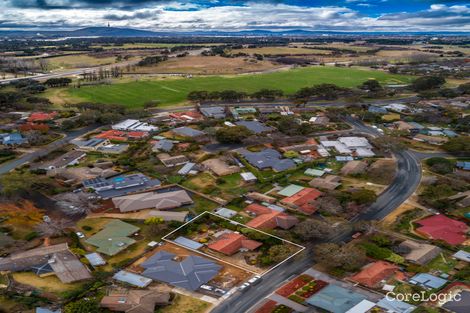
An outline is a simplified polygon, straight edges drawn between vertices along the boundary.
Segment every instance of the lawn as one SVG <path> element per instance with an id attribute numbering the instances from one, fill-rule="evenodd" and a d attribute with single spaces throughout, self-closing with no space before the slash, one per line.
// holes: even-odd
<path id="1" fill-rule="evenodd" d="M 383 83 L 408 83 L 413 79 L 409 76 L 395 75 L 380 71 L 376 71 L 353 68 L 325 67 L 311 67 L 273 73 L 232 76 L 217 76 L 189 78 L 155 79 L 122 82 L 110 85 L 88 86 L 77 88 L 69 88 L 68 93 L 72 98 L 87 101 L 110 104 L 120 104 L 130 107 L 140 107 L 148 101 L 159 101 L 162 106 L 169 106 L 186 102 L 189 91 L 204 90 L 212 91 L 233 89 L 248 92 L 253 92 L 265 88 L 276 88 L 281 89 L 287 94 L 291 94 L 303 87 L 324 83 L 333 83 L 345 87 L 354 87 L 370 78 L 374 78 Z"/>
<path id="2" fill-rule="evenodd" d="M 62 293 L 72 291 L 81 287 L 83 283 L 64 284 L 54 275 L 44 277 L 40 277 L 35 274 L 31 272 L 18 272 L 12 274 L 13 279 L 19 283 L 31 286 L 37 289 L 41 290 L 45 292 L 51 292 L 61 297 Z"/>
<path id="3" fill-rule="evenodd" d="M 115 63 L 115 56 L 110 57 L 98 58 L 84 54 L 80 54 L 78 55 L 69 55 L 65 56 L 53 57 L 46 60 L 50 62 L 51 69 L 55 69 L 62 68 L 66 69 L 73 68 L 82 68 L 94 66 L 104 65 L 111 64 Z"/>
<path id="4" fill-rule="evenodd" d="M 173 304 L 156 310 L 156 313 L 200 313 L 207 312 L 211 306 L 211 304 L 207 302 L 189 296 L 178 294 L 176 294 Z"/>
<path id="5" fill-rule="evenodd" d="M 214 197 L 219 197 L 228 200 L 238 197 L 245 193 L 247 189 L 243 187 L 244 183 L 239 173 L 229 175 L 222 177 L 217 180 L 217 178 L 206 172 L 203 172 L 183 182 L 182 185 L 193 190 L 207 194 Z"/>

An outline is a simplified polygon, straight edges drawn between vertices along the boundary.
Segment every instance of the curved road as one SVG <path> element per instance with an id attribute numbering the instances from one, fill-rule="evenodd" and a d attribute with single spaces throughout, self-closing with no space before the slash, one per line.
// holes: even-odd
<path id="1" fill-rule="evenodd" d="M 381 220 L 408 199 L 409 196 L 414 193 L 418 186 L 421 178 L 421 166 L 418 158 L 411 152 L 407 151 L 395 152 L 394 154 L 397 160 L 397 173 L 389 187 L 385 189 L 383 193 L 379 195 L 375 203 L 371 205 L 367 211 L 360 214 L 352 220 L 357 221 Z M 285 263 L 273 271 L 264 276 L 262 281 L 259 285 L 253 286 L 243 293 L 237 292 L 212 310 L 213 313 L 231 313 L 250 312 L 259 302 L 263 300 L 279 286 L 288 280 L 292 276 L 301 273 L 311 267 L 314 259 L 311 249 L 307 249 L 306 252 L 291 262 Z M 358 131 L 362 133 L 366 133 L 372 136 L 380 136 L 381 134 L 375 129 L 367 126 L 355 119 L 347 116 L 346 121 L 350 124 Z M 352 229 L 351 231 L 346 231 L 332 237 L 327 241 L 338 243 L 348 241 L 353 233 Z"/>

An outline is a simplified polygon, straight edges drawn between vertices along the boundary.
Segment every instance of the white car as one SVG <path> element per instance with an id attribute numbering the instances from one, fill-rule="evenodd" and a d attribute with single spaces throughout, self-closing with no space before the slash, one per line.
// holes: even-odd
<path id="1" fill-rule="evenodd" d="M 226 294 L 226 291 L 219 288 L 216 288 L 214 291 L 223 295 L 224 294 Z"/>
<path id="2" fill-rule="evenodd" d="M 249 283 L 245 283 L 240 286 L 238 288 L 239 291 L 244 291 L 250 287 L 251 285 Z"/>
<path id="3" fill-rule="evenodd" d="M 248 280 L 249 285 L 250 284 L 254 284 L 253 285 L 259 282 L 261 278 L 261 277 L 257 275 L 252 278 Z"/>
<path id="4" fill-rule="evenodd" d="M 207 285 L 201 285 L 200 288 L 204 290 L 211 291 L 215 288 L 214 287 Z"/>
<path id="5" fill-rule="evenodd" d="M 81 239 L 85 238 L 85 235 L 81 232 L 76 232 L 77 237 Z"/>

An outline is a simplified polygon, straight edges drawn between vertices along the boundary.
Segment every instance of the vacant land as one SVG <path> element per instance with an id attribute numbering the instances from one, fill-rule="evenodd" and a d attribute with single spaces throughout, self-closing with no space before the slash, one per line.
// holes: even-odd
<path id="1" fill-rule="evenodd" d="M 78 55 L 72 55 L 56 57 L 46 59 L 50 64 L 51 69 L 64 69 L 83 68 L 102 65 L 106 65 L 115 63 L 115 56 L 110 57 L 106 57 L 100 58 L 95 57 L 84 54 Z"/>
<path id="2" fill-rule="evenodd" d="M 412 76 L 395 75 L 380 71 L 365 70 L 356 68 L 324 67 L 310 67 L 265 74 L 242 75 L 233 77 L 214 76 L 207 77 L 141 80 L 110 85 L 91 86 L 69 89 L 68 93 L 78 101 L 88 101 L 109 104 L 120 104 L 130 107 L 139 107 L 150 101 L 159 101 L 162 106 L 169 106 L 185 102 L 189 92 L 197 90 L 217 91 L 229 89 L 248 92 L 253 92 L 265 88 L 274 88 L 281 89 L 287 94 L 291 94 L 303 87 L 324 83 L 331 83 L 346 87 L 353 87 L 373 77 L 383 83 L 408 83 L 412 80 Z"/>
<path id="3" fill-rule="evenodd" d="M 211 304 L 202 300 L 188 296 L 180 294 L 176 294 L 174 301 L 172 305 L 160 308 L 155 312 L 168 313 L 200 313 L 207 312 L 211 306 Z"/>
<path id="4" fill-rule="evenodd" d="M 14 280 L 22 284 L 28 285 L 43 291 L 53 293 L 59 295 L 64 292 L 71 291 L 78 288 L 82 285 L 81 283 L 67 284 L 62 283 L 55 275 L 48 276 L 44 277 L 40 277 L 35 274 L 31 272 L 20 272 L 12 274 Z"/>
<path id="5" fill-rule="evenodd" d="M 328 54 L 332 51 L 306 48 L 291 46 L 293 47 L 282 46 L 280 47 L 270 47 L 252 48 L 236 49 L 232 50 L 232 53 L 244 53 L 252 55 L 254 54 L 271 55 L 294 55 L 317 54 Z"/>
<path id="6" fill-rule="evenodd" d="M 235 74 L 266 71 L 282 67 L 281 65 L 277 65 L 269 61 L 259 61 L 248 58 L 226 58 L 218 56 L 210 56 L 206 57 L 202 56 L 188 56 L 181 58 L 172 58 L 155 66 L 145 67 L 141 67 L 137 69 L 137 73 L 174 73 L 195 74 L 212 75 Z"/>

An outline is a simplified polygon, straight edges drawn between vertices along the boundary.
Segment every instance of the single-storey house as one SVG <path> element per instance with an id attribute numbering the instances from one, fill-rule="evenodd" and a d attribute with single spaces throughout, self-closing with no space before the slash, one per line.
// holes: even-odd
<path id="1" fill-rule="evenodd" d="M 122 213 L 137 211 L 145 209 L 149 209 L 166 210 L 176 208 L 193 203 L 193 201 L 189 195 L 185 190 L 174 190 L 176 191 L 156 192 L 150 192 L 128 195 L 112 198 L 112 201 L 115 207 L 119 209 Z"/>
<path id="2" fill-rule="evenodd" d="M 212 158 L 214 159 L 209 159 L 202 162 L 201 164 L 207 169 L 211 171 L 218 176 L 224 176 L 240 172 L 240 167 L 235 165 L 231 165 L 219 158 Z"/>
<path id="3" fill-rule="evenodd" d="M 125 249 L 137 241 L 129 237 L 130 236 L 138 232 L 139 228 L 130 224 L 123 222 L 119 220 L 113 220 L 107 223 L 103 229 L 86 240 L 86 243 L 97 247 L 97 252 L 105 254 L 109 256 L 115 255 Z"/>
<path id="4" fill-rule="evenodd" d="M 419 233 L 429 237 L 435 240 L 442 240 L 446 242 L 451 245 L 458 245 L 463 243 L 467 239 L 466 234 L 468 230 L 468 226 L 464 223 L 447 217 L 447 216 L 441 214 L 437 214 L 423 219 L 416 222 L 420 225 L 415 231 Z"/>
<path id="5" fill-rule="evenodd" d="M 240 251 L 250 251 L 255 250 L 260 247 L 263 243 L 253 240 L 249 239 L 243 235 L 235 232 L 225 232 L 217 238 L 215 242 L 209 244 L 208 248 L 226 255 L 232 255 Z"/>
<path id="6" fill-rule="evenodd" d="M 438 247 L 430 244 L 417 242 L 412 240 L 406 240 L 400 244 L 398 248 L 408 250 L 410 251 L 408 253 L 402 254 L 405 259 L 410 262 L 422 265 L 426 264 L 432 260 L 440 254 L 442 250 Z"/>

